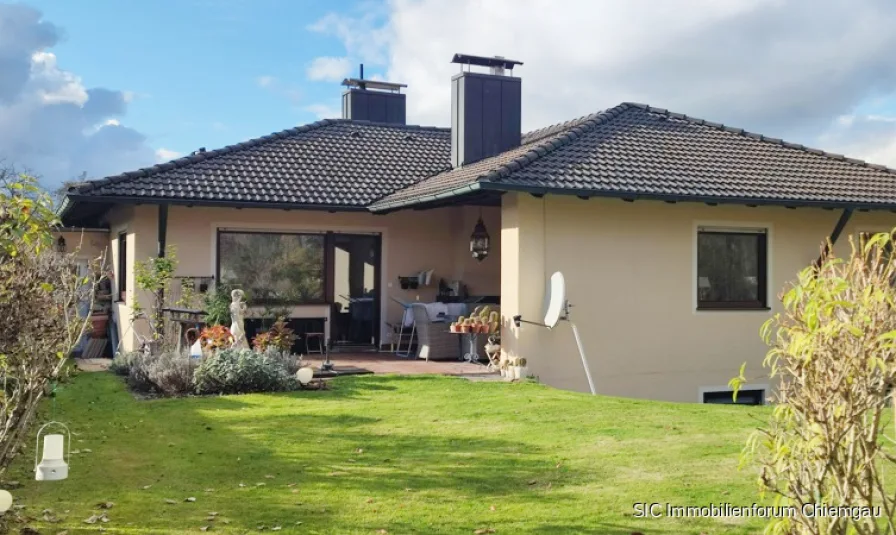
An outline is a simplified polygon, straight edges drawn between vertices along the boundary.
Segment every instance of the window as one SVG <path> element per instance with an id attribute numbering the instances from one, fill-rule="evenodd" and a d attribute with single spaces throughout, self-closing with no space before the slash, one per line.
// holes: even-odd
<path id="1" fill-rule="evenodd" d="M 324 302 L 325 243 L 323 234 L 308 234 L 261 232 L 218 231 L 218 279 L 221 283 L 243 289 L 247 294 L 247 299 L 255 303 L 266 304 L 311 304 Z"/>
<path id="2" fill-rule="evenodd" d="M 749 389 L 747 390 L 739 390 L 736 401 L 733 399 L 733 391 L 729 390 L 709 391 L 702 393 L 702 402 L 708 404 L 728 404 L 751 405 L 763 405 L 765 401 L 765 391 L 762 389 Z"/>
<path id="3" fill-rule="evenodd" d="M 767 309 L 767 235 L 765 230 L 749 230 L 713 229 L 699 228 L 697 239 L 697 309 Z"/>
<path id="4" fill-rule="evenodd" d="M 117 275 L 118 295 L 119 301 L 126 301 L 127 283 L 127 234 L 123 232 L 118 234 L 118 268 Z"/>

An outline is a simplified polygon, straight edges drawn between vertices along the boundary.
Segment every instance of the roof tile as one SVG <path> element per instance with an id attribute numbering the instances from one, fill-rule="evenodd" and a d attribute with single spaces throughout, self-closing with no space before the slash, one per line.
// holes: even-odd
<path id="1" fill-rule="evenodd" d="M 245 202 L 362 207 L 385 195 L 450 167 L 450 129 L 342 120 L 323 120 L 212 151 L 200 152 L 169 162 L 80 185 L 69 193 L 73 195 L 95 197 L 144 197 L 158 199 L 230 201 L 237 200 Z"/>
<path id="2" fill-rule="evenodd" d="M 504 191 L 525 188 L 592 195 L 608 195 L 628 198 L 647 197 L 678 197 L 705 200 L 736 200 L 758 204 L 771 201 L 793 205 L 816 204 L 824 206 L 849 205 L 896 207 L 896 171 L 850 158 L 759 135 L 739 129 L 638 104 L 627 103 L 604 112 L 539 130 L 540 134 L 524 136 L 522 146 L 491 158 L 433 176 L 377 201 L 369 208 L 378 211 L 424 202 L 475 186 Z"/>

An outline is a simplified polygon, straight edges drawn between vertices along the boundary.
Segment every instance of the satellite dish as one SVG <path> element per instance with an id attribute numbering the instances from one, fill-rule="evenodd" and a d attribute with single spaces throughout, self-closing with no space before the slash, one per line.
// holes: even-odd
<path id="1" fill-rule="evenodd" d="M 568 321 L 572 329 L 590 390 L 594 396 L 597 392 L 577 327 L 570 319 L 568 311 L 570 306 L 566 300 L 565 278 L 561 272 L 554 272 L 545 288 L 544 313 L 544 322 L 540 323 L 523 320 L 521 315 L 513 316 L 513 322 L 518 328 L 523 323 L 531 324 L 551 329 L 562 319 Z"/>
<path id="2" fill-rule="evenodd" d="M 566 309 L 566 297 L 565 280 L 563 275 L 560 271 L 553 273 L 545 290 L 544 323 L 548 328 L 553 328 L 557 323 Z"/>

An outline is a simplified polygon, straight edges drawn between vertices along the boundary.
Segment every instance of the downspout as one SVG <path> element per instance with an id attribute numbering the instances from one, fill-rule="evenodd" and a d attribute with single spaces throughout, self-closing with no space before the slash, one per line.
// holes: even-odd
<path id="1" fill-rule="evenodd" d="M 158 250 L 157 254 L 158 258 L 164 258 L 166 254 L 167 236 L 168 211 L 169 207 L 168 204 L 160 204 L 158 208 Z M 165 292 L 163 288 L 159 290 L 159 296 L 162 302 L 165 303 Z"/>
<path id="2" fill-rule="evenodd" d="M 836 243 L 853 214 L 853 208 L 848 208 L 843 211 L 834 228 L 830 236 L 830 239 L 824 244 L 821 254 L 815 263 L 816 269 L 820 268 L 827 257 L 831 252 L 831 249 Z"/>
<path id="3" fill-rule="evenodd" d="M 167 238 L 168 206 L 167 204 L 160 204 L 158 214 L 158 251 L 157 256 L 160 258 L 164 258 L 165 254 Z"/>

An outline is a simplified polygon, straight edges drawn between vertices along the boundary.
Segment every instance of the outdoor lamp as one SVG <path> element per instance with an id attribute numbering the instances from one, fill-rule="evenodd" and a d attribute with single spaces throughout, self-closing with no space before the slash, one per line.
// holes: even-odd
<path id="1" fill-rule="evenodd" d="M 0 516 L 4 515 L 12 506 L 13 498 L 9 492 L 5 490 L 0 490 Z"/>
<path id="2" fill-rule="evenodd" d="M 71 435 L 67 427 L 59 422 L 49 422 L 40 428 L 37 435 L 35 453 L 35 480 L 40 481 L 54 481 L 66 479 L 68 475 L 68 465 L 65 454 L 67 437 L 69 451 Z M 40 437 L 48 426 L 56 426 L 64 429 L 65 434 L 44 434 L 43 439 L 43 454 L 41 460 L 38 464 Z"/>
<path id="3" fill-rule="evenodd" d="M 56 251 L 60 253 L 65 253 L 66 251 L 66 240 L 61 235 L 56 242 Z"/>
<path id="4" fill-rule="evenodd" d="M 312 380 L 313 376 L 313 372 L 312 368 L 308 367 L 303 367 L 298 370 L 296 374 L 298 381 L 303 385 L 307 385 Z"/>
<path id="5" fill-rule="evenodd" d="M 489 248 L 490 238 L 481 216 L 480 216 L 470 237 L 470 249 L 473 257 L 479 261 L 483 260 L 488 256 Z"/>

